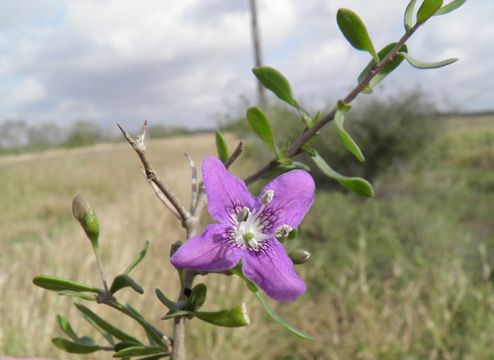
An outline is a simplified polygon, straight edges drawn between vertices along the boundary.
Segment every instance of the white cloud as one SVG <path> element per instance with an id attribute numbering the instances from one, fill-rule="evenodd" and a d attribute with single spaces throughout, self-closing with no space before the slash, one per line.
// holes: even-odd
<path id="1" fill-rule="evenodd" d="M 252 61 L 248 6 L 248 0 L 146 0 L 117 0 L 31 1 L 23 0 L 15 3 L 0 2 L 0 50 L 0 93 L 4 100 L 0 107 L 0 119 L 15 115 L 34 121 L 50 119 L 64 122 L 86 117 L 108 125 L 117 121 L 137 125 L 145 118 L 170 124 L 197 126 L 211 126 L 215 123 L 211 115 L 222 111 L 225 102 L 246 94 L 254 98 L 254 79 L 250 72 Z M 335 17 L 338 7 L 353 8 L 365 22 L 378 48 L 398 38 L 403 30 L 402 14 L 407 1 L 374 0 L 371 6 L 367 0 L 258 0 L 265 63 L 279 68 L 291 79 L 295 91 L 304 101 L 319 105 L 330 99 L 342 97 L 355 82 L 359 72 L 369 60 L 365 53 L 355 51 L 345 42 L 336 25 Z M 469 110 L 484 109 L 491 106 L 494 86 L 494 68 L 491 63 L 494 26 L 489 18 L 494 11 L 494 3 L 486 0 L 470 1 L 456 13 L 435 18 L 410 41 L 410 50 L 415 57 L 427 60 L 439 60 L 445 57 L 461 57 L 461 62 L 445 69 L 419 72 L 404 65 L 386 83 L 386 92 L 420 86 L 434 94 L 441 94 L 457 107 Z"/>

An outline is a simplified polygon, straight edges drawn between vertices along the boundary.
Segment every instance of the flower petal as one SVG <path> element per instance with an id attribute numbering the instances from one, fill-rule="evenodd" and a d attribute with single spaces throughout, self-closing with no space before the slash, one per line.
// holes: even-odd
<path id="1" fill-rule="evenodd" d="M 253 209 L 255 205 L 255 200 L 251 195 L 244 182 L 240 179 L 230 174 L 221 161 L 214 157 L 205 157 L 202 163 L 202 174 L 207 196 L 208 210 L 212 217 L 217 221 L 227 223 L 231 223 L 232 218 L 241 208 L 246 207 Z"/>
<path id="2" fill-rule="evenodd" d="M 267 295 L 276 300 L 281 301 L 292 301 L 296 299 L 304 293 L 306 289 L 304 282 L 295 272 L 293 263 L 288 256 L 282 244 L 273 238 L 269 241 L 269 245 L 267 248 L 257 252 L 249 251 L 245 252 L 243 258 L 243 271 L 245 276 L 260 287 Z"/>
<path id="3" fill-rule="evenodd" d="M 240 249 L 232 245 L 229 241 L 231 228 L 222 224 L 213 224 L 207 226 L 203 234 L 190 239 L 179 248 L 171 258 L 171 263 L 178 268 L 187 268 L 202 271 L 221 271 L 233 268 L 239 262 L 242 253 Z"/>
<path id="4" fill-rule="evenodd" d="M 268 204 L 263 212 L 267 216 L 272 218 L 272 227 L 273 229 L 284 224 L 290 225 L 292 228 L 296 228 L 300 223 L 312 204 L 314 198 L 315 184 L 311 175 L 305 171 L 301 170 L 292 170 L 277 177 L 265 186 L 260 193 L 258 200 L 259 201 L 264 193 L 269 190 L 274 190 L 274 196 L 272 201 Z"/>

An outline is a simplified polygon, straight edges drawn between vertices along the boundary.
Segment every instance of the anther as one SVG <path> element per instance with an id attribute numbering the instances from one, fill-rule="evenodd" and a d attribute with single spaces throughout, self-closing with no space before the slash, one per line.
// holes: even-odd
<path id="1" fill-rule="evenodd" d="M 243 207 L 237 215 L 237 220 L 238 222 L 242 222 L 246 220 L 249 216 L 250 215 L 250 211 L 247 207 Z"/>
<path id="2" fill-rule="evenodd" d="M 290 225 L 286 224 L 284 224 L 276 229 L 275 233 L 275 237 L 278 238 L 286 238 L 293 229 Z"/>
<path id="3" fill-rule="evenodd" d="M 272 190 L 268 190 L 262 195 L 261 199 L 261 203 L 264 205 L 266 205 L 270 203 L 273 199 L 274 195 L 274 191 Z"/>

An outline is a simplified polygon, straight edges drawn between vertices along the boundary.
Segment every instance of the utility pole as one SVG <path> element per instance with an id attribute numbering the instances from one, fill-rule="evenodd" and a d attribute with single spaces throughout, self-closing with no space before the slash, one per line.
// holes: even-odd
<path id="1" fill-rule="evenodd" d="M 255 67 L 262 66 L 262 57 L 260 39 L 259 32 L 259 28 L 257 18 L 256 0 L 249 0 L 250 4 L 251 20 L 251 32 L 254 54 Z M 266 108 L 267 102 L 265 90 L 261 83 L 257 80 L 258 104 L 260 108 Z"/>

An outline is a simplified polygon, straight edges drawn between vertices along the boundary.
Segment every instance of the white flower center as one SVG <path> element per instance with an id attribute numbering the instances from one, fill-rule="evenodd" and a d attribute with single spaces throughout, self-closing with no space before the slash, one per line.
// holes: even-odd
<path id="1" fill-rule="evenodd" d="M 266 225 L 262 218 L 262 213 L 266 206 L 266 205 L 270 203 L 273 197 L 274 193 L 272 190 L 268 190 L 261 198 L 261 206 L 253 215 L 248 208 L 243 208 L 238 214 L 235 222 L 234 235 L 234 241 L 237 246 L 255 251 L 259 251 L 264 245 L 265 241 L 271 238 L 272 234 L 268 234 L 263 231 Z"/>

